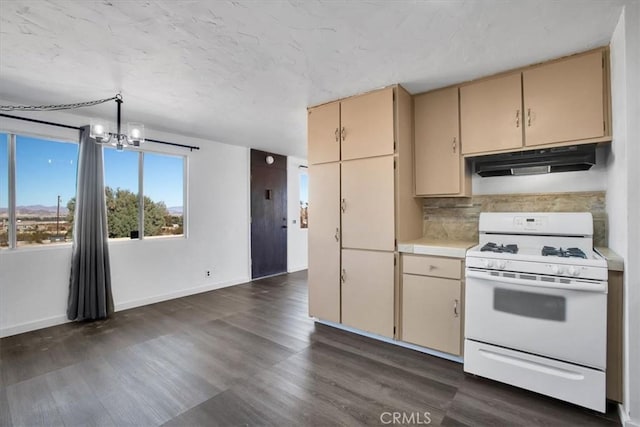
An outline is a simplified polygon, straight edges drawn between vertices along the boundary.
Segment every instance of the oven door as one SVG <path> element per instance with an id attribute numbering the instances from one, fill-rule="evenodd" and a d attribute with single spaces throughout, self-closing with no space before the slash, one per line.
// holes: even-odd
<path id="1" fill-rule="evenodd" d="M 529 279 L 524 279 L 518 274 L 467 268 L 465 291 L 465 338 L 598 369 L 605 370 L 606 362 L 606 336 L 607 282 L 572 280 L 568 283 L 543 282 L 538 276 L 526 275 Z"/>

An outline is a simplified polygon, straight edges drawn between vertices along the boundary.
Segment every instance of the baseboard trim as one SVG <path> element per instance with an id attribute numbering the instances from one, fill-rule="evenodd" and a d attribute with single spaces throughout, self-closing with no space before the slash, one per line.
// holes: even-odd
<path id="1" fill-rule="evenodd" d="M 200 293 L 223 288 L 249 282 L 251 279 L 245 277 L 228 281 L 212 283 L 169 293 L 119 303 L 115 303 L 115 310 L 116 312 L 164 301 Z M 58 325 L 71 322 L 67 319 L 66 314 L 62 314 L 46 318 L 19 324 L 3 328 L 0 328 L 0 338 L 2 338 Z"/>
<path id="2" fill-rule="evenodd" d="M 288 269 L 288 273 L 292 273 L 300 271 L 306 270 L 309 268 L 306 266 L 296 266 L 298 267 L 293 267 Z"/>
<path id="3" fill-rule="evenodd" d="M 23 323 L 3 328 L 0 328 L 0 338 L 8 337 L 19 334 L 62 324 L 70 322 L 67 318 L 65 314 L 32 321 Z"/>
<path id="4" fill-rule="evenodd" d="M 632 420 L 629 416 L 622 403 L 618 404 L 618 413 L 620 421 L 622 426 L 627 427 L 640 427 L 640 424 L 634 420 Z"/>
<path id="5" fill-rule="evenodd" d="M 412 344 L 392 339 L 387 337 L 369 333 L 361 330 L 333 322 L 321 320 L 316 318 L 315 321 L 321 324 L 357 334 L 401 347 L 406 348 L 455 362 L 459 363 L 463 363 L 463 358 L 458 356 L 451 355 L 446 353 Z"/>
<path id="6" fill-rule="evenodd" d="M 245 277 L 228 281 L 218 282 L 180 290 L 164 294 L 133 300 L 123 302 L 115 304 L 115 310 L 116 312 L 138 307 L 165 301 L 182 297 L 201 293 L 223 288 L 249 282 L 250 278 Z"/>

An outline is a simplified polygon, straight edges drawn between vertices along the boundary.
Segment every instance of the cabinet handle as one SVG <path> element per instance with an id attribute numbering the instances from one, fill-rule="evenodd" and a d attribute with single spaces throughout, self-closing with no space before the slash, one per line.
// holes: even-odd
<path id="1" fill-rule="evenodd" d="M 339 243 L 339 229 L 340 228 L 336 227 L 336 231 L 334 236 L 337 243 L 338 241 Z"/>
<path id="2" fill-rule="evenodd" d="M 516 127 L 519 128 L 520 122 L 520 112 L 519 108 L 516 112 Z"/>
<path id="3" fill-rule="evenodd" d="M 530 107 L 527 111 L 527 126 L 530 127 L 531 127 L 531 111 Z"/>
<path id="4" fill-rule="evenodd" d="M 340 131 L 338 127 L 335 130 L 335 141 L 338 142 L 340 141 Z"/>
<path id="5" fill-rule="evenodd" d="M 346 137 L 346 131 L 344 125 L 341 129 L 341 137 L 342 141 L 345 141 Z"/>
<path id="6" fill-rule="evenodd" d="M 454 155 L 456 153 L 457 145 L 457 137 L 455 137 L 454 136 L 452 145 L 453 151 Z"/>
<path id="7" fill-rule="evenodd" d="M 459 317 L 458 305 L 459 303 L 458 299 L 455 299 L 454 302 L 453 309 L 454 317 Z"/>
<path id="8" fill-rule="evenodd" d="M 431 271 L 437 268 L 435 265 L 429 265 L 429 271 Z"/>
<path id="9" fill-rule="evenodd" d="M 345 269 L 342 269 L 340 279 L 342 283 L 345 283 L 346 281 L 346 273 Z"/>
<path id="10" fill-rule="evenodd" d="M 340 208 L 342 213 L 345 213 L 346 209 L 346 202 L 345 198 L 342 198 L 341 203 L 341 204 Z"/>

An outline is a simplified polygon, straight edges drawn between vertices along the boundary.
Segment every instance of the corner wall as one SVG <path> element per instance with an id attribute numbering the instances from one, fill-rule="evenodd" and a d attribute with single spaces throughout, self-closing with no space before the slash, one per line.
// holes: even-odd
<path id="1" fill-rule="evenodd" d="M 250 280 L 249 259 L 250 250 L 249 227 L 249 173 L 248 148 L 147 130 L 149 138 L 200 146 L 201 150 L 192 152 L 156 144 L 145 145 L 146 150 L 184 155 L 188 156 L 188 197 L 187 216 L 188 238 L 161 238 L 110 242 L 113 293 L 116 311 L 244 282 Z M 71 256 L 71 244 L 60 246 L 0 251 L 0 336 L 5 336 L 66 322 L 66 307 Z M 77 132 L 3 118 L 0 122 L 0 130 L 66 140 L 77 141 Z M 88 124 L 88 119 L 70 114 L 53 112 L 27 115 L 31 117 L 78 126 Z M 210 278 L 205 277 L 206 269 L 214 272 Z"/>

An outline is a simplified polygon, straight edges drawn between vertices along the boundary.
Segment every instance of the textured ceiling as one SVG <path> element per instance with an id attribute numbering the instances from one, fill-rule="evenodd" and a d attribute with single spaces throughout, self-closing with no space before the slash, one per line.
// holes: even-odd
<path id="1" fill-rule="evenodd" d="M 123 121 L 142 121 L 148 128 L 172 132 L 302 157 L 306 156 L 306 107 L 399 82 L 414 93 L 607 44 L 626 0 L 534 0 L 386 1 L 224 1 L 218 0 L 112 1 L 16 1 L 0 0 L 0 98 L 16 103 L 66 103 L 108 97 L 121 90 L 125 101 Z M 79 114 L 114 116 L 115 108 L 111 105 L 75 111 Z"/>

